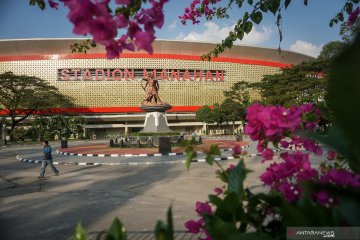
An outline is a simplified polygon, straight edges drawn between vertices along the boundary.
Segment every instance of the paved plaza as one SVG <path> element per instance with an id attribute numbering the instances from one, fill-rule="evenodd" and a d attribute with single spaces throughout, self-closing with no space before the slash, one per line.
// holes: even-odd
<path id="1" fill-rule="evenodd" d="M 151 233 L 158 219 L 165 220 L 167 208 L 172 204 L 174 222 L 179 238 L 191 236 L 184 233 L 184 221 L 197 218 L 194 208 L 195 201 L 206 201 L 208 193 L 212 193 L 215 187 L 221 186 L 221 182 L 214 177 L 216 168 L 200 162 L 192 163 L 189 173 L 183 163 L 179 162 L 171 164 L 101 166 L 57 165 L 61 175 L 55 176 L 48 167 L 45 180 L 38 180 L 40 164 L 21 162 L 16 159 L 16 155 L 40 159 L 42 148 L 41 144 L 3 147 L 0 151 L 0 218 L 1 234 L 0 239 L 4 240 L 31 239 L 69 239 L 77 223 L 81 221 L 91 236 L 109 227 L 112 220 L 116 217 L 120 218 L 130 233 L 130 239 L 151 239 Z M 260 157 L 246 157 L 246 163 L 249 168 L 257 170 L 247 178 L 246 185 L 255 188 L 260 188 L 261 184 L 257 175 L 265 169 L 265 165 L 260 164 Z M 185 156 L 135 157 L 101 158 L 104 161 L 137 161 L 141 160 L 159 162 L 169 160 L 185 160 Z M 100 158 L 59 155 L 54 152 L 60 145 L 52 142 L 54 161 L 93 161 Z M 219 161 L 224 166 L 235 164 L 237 160 Z M 85 142 L 69 142 L 70 146 L 88 144 Z M 248 153 L 255 153 L 254 144 L 247 148 Z M 231 156 L 231 152 L 223 152 L 223 156 Z M 99 141 L 89 143 L 105 143 Z"/>

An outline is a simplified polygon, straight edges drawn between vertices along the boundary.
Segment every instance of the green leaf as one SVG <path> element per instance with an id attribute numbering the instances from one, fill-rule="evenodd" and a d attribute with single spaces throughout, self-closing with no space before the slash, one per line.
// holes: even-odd
<path id="1" fill-rule="evenodd" d="M 353 11 L 353 4 L 351 2 L 347 2 L 345 5 L 345 7 L 347 14 L 349 14 L 350 15 Z"/>
<path id="2" fill-rule="evenodd" d="M 208 152 L 212 155 L 214 155 L 221 156 L 221 152 L 218 146 L 219 145 L 213 144 L 212 144 L 210 148 L 210 152 Z"/>
<path id="3" fill-rule="evenodd" d="M 285 3 L 285 8 L 286 10 L 289 5 L 291 1 L 292 0 L 286 0 Z"/>
<path id="4" fill-rule="evenodd" d="M 80 221 L 77 225 L 77 226 L 73 235 L 73 236 L 72 240 L 85 240 L 87 239 L 86 234 L 86 232 L 81 223 Z"/>
<path id="5" fill-rule="evenodd" d="M 243 17 L 242 21 L 245 22 L 249 19 L 249 13 L 247 12 L 245 12 L 243 16 Z"/>
<path id="6" fill-rule="evenodd" d="M 191 162 L 197 155 L 197 153 L 192 149 L 194 148 L 190 147 L 186 149 L 186 153 L 187 157 L 186 164 L 187 170 L 189 170 Z"/>
<path id="7" fill-rule="evenodd" d="M 170 206 L 167 212 L 167 224 L 163 223 L 162 221 L 158 221 L 155 228 L 155 234 L 156 240 L 173 240 L 174 238 L 173 230 L 172 211 L 172 207 Z"/>
<path id="8" fill-rule="evenodd" d="M 236 0 L 236 2 L 238 6 L 238 8 L 241 8 L 244 1 L 245 0 Z"/>
<path id="9" fill-rule="evenodd" d="M 253 0 L 248 0 L 248 4 L 251 5 L 253 4 Z"/>
<path id="10" fill-rule="evenodd" d="M 345 21 L 344 20 L 343 12 L 342 14 L 341 12 L 337 14 L 337 18 L 341 21 Z"/>
<path id="11" fill-rule="evenodd" d="M 224 207 L 224 201 L 222 199 L 215 195 L 211 195 L 207 196 L 209 197 L 209 202 L 211 203 L 219 209 L 223 209 Z"/>
<path id="12" fill-rule="evenodd" d="M 242 40 L 244 36 L 244 31 L 240 31 L 242 30 L 238 31 L 236 36 L 237 36 L 238 39 Z"/>
<path id="13" fill-rule="evenodd" d="M 205 227 L 207 231 L 213 239 L 225 239 L 228 237 L 237 233 L 236 225 L 231 223 L 228 223 L 222 220 L 222 219 L 215 215 L 204 215 L 203 218 L 205 223 Z"/>
<path id="14" fill-rule="evenodd" d="M 234 169 L 230 171 L 229 178 L 228 189 L 229 193 L 233 192 L 237 194 L 240 198 L 242 195 L 244 190 L 243 185 L 243 183 L 245 179 L 247 174 L 247 170 L 245 169 L 244 160 L 241 160 Z"/>
<path id="15" fill-rule="evenodd" d="M 345 136 L 344 133 L 335 121 L 329 130 L 328 135 L 326 135 L 310 133 L 306 134 L 311 138 L 314 138 L 321 142 L 325 143 L 327 145 L 335 150 L 343 156 L 347 158 L 351 158 L 351 154 L 348 141 Z"/>
<path id="16" fill-rule="evenodd" d="M 34 6 L 36 3 L 40 9 L 43 10 L 45 9 L 46 5 L 44 1 L 45 0 L 30 0 L 29 3 L 31 6 Z"/>
<path id="17" fill-rule="evenodd" d="M 349 164 L 356 173 L 360 172 L 360 139 L 359 135 L 360 131 L 360 109 L 359 105 L 360 101 L 360 74 L 359 67 L 360 57 L 359 53 L 360 51 L 360 36 L 358 35 L 352 45 L 348 48 L 337 58 L 333 61 L 330 70 L 329 97 L 330 105 L 334 113 L 335 118 L 338 125 L 344 133 L 345 137 L 348 141 L 352 158 L 350 160 Z"/>
<path id="18" fill-rule="evenodd" d="M 280 6 L 280 0 L 272 0 L 268 1 L 270 5 L 269 4 L 269 9 L 275 16 L 275 14 L 279 8 Z"/>
<path id="19" fill-rule="evenodd" d="M 260 6 L 260 10 L 264 12 L 266 12 L 270 9 L 269 8 L 268 2 L 262 2 Z"/>
<path id="20" fill-rule="evenodd" d="M 210 155 L 207 155 L 205 160 L 207 161 L 205 162 L 212 166 L 214 161 L 214 157 Z"/>
<path id="21" fill-rule="evenodd" d="M 249 22 L 245 22 L 243 26 L 244 32 L 248 33 L 247 34 L 251 31 L 253 26 L 252 22 L 248 21 Z"/>
<path id="22" fill-rule="evenodd" d="M 105 240 L 126 240 L 127 238 L 127 236 L 126 231 L 124 226 L 118 218 L 114 218 L 116 219 L 112 222 L 112 224 L 110 228 L 107 232 L 105 236 Z"/>
<path id="23" fill-rule="evenodd" d="M 227 240 L 240 240 L 238 239 L 245 240 L 273 240 L 273 238 L 269 235 L 264 233 L 258 232 L 250 232 L 248 233 L 238 233 L 231 236 L 226 239 Z"/>
<path id="24" fill-rule="evenodd" d="M 223 208 L 227 213 L 232 214 L 236 214 L 237 209 L 240 207 L 239 199 L 238 199 L 237 195 L 233 192 L 231 193 L 229 193 L 224 199 L 224 208 Z"/>
<path id="25" fill-rule="evenodd" d="M 262 20 L 262 13 L 259 11 L 256 12 L 250 15 L 251 20 L 257 24 L 259 24 Z"/>

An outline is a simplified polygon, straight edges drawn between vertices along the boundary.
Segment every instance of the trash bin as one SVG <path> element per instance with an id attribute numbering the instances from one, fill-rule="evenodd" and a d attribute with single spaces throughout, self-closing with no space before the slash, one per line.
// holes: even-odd
<path id="1" fill-rule="evenodd" d="M 61 140 L 61 148 L 68 148 L 68 145 L 67 140 Z"/>
<path id="2" fill-rule="evenodd" d="M 171 151 L 171 138 L 169 137 L 159 137 L 159 153 L 164 154 L 169 154 Z"/>

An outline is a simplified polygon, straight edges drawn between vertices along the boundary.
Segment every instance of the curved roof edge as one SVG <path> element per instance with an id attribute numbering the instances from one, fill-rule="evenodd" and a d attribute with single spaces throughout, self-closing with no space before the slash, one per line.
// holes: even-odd
<path id="1" fill-rule="evenodd" d="M 74 43 L 83 41 L 88 38 L 35 38 L 31 39 L 12 39 L 0 40 L 0 56 L 16 56 L 39 55 L 66 54 L 71 54 L 69 46 Z M 262 47 L 235 45 L 231 49 L 227 49 L 218 57 L 223 57 L 254 60 L 277 62 L 287 64 L 296 64 L 305 61 L 309 61 L 314 59 L 313 57 L 298 53 L 286 50 L 282 50 L 280 54 L 277 49 Z M 215 43 L 189 41 L 175 40 L 163 40 L 157 39 L 153 44 L 154 53 L 163 54 L 194 55 L 200 56 L 214 49 L 217 44 Z M 99 46 L 91 50 L 87 53 L 105 53 L 104 47 L 99 45 Z M 146 53 L 143 51 L 138 51 L 141 53 Z"/>

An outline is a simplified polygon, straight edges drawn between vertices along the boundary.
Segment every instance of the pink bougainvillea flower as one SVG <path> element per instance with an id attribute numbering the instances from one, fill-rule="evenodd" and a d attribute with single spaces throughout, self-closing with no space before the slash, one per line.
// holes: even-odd
<path id="1" fill-rule="evenodd" d="M 131 2 L 131 0 L 116 0 L 115 3 L 121 5 L 129 5 Z"/>
<path id="2" fill-rule="evenodd" d="M 122 14 L 118 14 L 120 15 L 115 16 L 114 21 L 116 25 L 117 28 L 123 28 L 127 27 L 128 23 L 128 19 Z"/>
<path id="3" fill-rule="evenodd" d="M 200 231 L 202 227 L 202 224 L 199 224 L 199 221 L 190 220 L 186 222 L 184 223 L 186 224 L 184 224 L 188 231 L 189 232 L 194 234 L 198 234 Z"/>
<path id="4" fill-rule="evenodd" d="M 327 159 L 330 160 L 334 160 L 336 154 L 335 151 L 331 150 L 329 150 L 327 154 Z"/>
<path id="5" fill-rule="evenodd" d="M 290 144 L 288 143 L 290 142 L 284 141 L 280 141 L 280 146 L 284 148 L 288 148 Z"/>
<path id="6" fill-rule="evenodd" d="M 329 199 L 332 199 L 329 195 L 325 190 L 322 190 L 314 194 L 315 201 L 321 205 L 324 206 L 329 207 L 330 203 L 334 202 L 333 201 Z"/>
<path id="7" fill-rule="evenodd" d="M 206 203 L 200 202 L 196 202 L 195 206 L 196 208 L 195 210 L 198 214 L 200 216 L 203 214 L 212 214 L 211 205 L 210 207 L 209 203 L 205 202 Z"/>
<path id="8" fill-rule="evenodd" d="M 223 190 L 220 188 L 218 187 L 214 189 L 214 193 L 215 192 L 217 196 L 223 193 Z"/>
<path id="9" fill-rule="evenodd" d="M 106 55 L 107 59 L 111 59 L 118 58 L 119 56 L 119 52 L 120 54 L 121 50 L 117 42 L 115 41 L 112 42 L 106 46 Z"/>
<path id="10" fill-rule="evenodd" d="M 227 170 L 231 171 L 231 170 L 235 169 L 236 166 L 233 164 L 229 164 L 229 166 Z"/>
<path id="11" fill-rule="evenodd" d="M 260 180 L 266 185 L 271 186 L 275 181 L 276 180 L 274 175 L 272 171 L 269 170 L 271 169 L 267 169 L 267 171 L 266 171 L 260 176 Z"/>
<path id="12" fill-rule="evenodd" d="M 135 52 L 135 47 L 133 43 L 127 41 L 127 39 L 126 35 L 123 35 L 118 41 L 119 44 L 121 49 L 125 49 L 133 52 L 134 50 Z"/>
<path id="13" fill-rule="evenodd" d="M 299 199 L 300 193 L 300 189 L 292 184 L 288 183 L 283 183 L 279 185 L 278 190 L 281 194 L 282 193 L 284 198 L 289 202 L 293 202 Z"/>
<path id="14" fill-rule="evenodd" d="M 135 35 L 135 45 L 136 45 L 138 49 L 143 49 L 149 53 L 151 54 L 153 53 L 153 49 L 151 43 L 153 42 L 154 38 L 155 37 L 151 34 L 147 32 L 138 31 Z"/>
<path id="15" fill-rule="evenodd" d="M 56 2 L 52 0 L 48 0 L 49 6 L 52 8 L 54 8 L 58 10 L 58 5 L 60 5 Z"/>
<path id="16" fill-rule="evenodd" d="M 342 186 L 360 187 L 360 174 L 354 174 L 346 170 L 342 169 L 331 169 L 325 173 L 320 179 L 321 182 L 326 183 L 332 183 L 337 185 Z"/>
<path id="17" fill-rule="evenodd" d="M 271 160 L 273 159 L 274 153 L 272 149 L 271 149 L 268 148 L 264 150 L 261 155 L 264 159 L 265 160 Z"/>
<path id="18" fill-rule="evenodd" d="M 360 14 L 360 7 L 357 7 L 349 16 L 347 23 L 347 26 L 351 26 L 355 23 L 357 19 Z"/>
<path id="19" fill-rule="evenodd" d="M 236 155 L 241 155 L 242 152 L 241 147 L 239 144 L 236 144 L 233 149 L 233 154 Z"/>
<path id="20" fill-rule="evenodd" d="M 108 45 L 112 42 L 113 42 L 115 37 L 116 37 L 117 32 L 116 28 L 115 23 L 111 17 L 109 17 L 101 16 L 91 21 L 89 27 L 90 25 L 90 34 L 93 35 L 93 40 L 98 43 L 104 45 Z"/>
<path id="21" fill-rule="evenodd" d="M 296 177 L 297 181 L 300 182 L 301 182 L 312 179 L 317 179 L 318 175 L 318 171 L 316 169 L 310 168 L 305 170 L 304 170 L 298 173 Z"/>
<path id="22" fill-rule="evenodd" d="M 66 2 L 66 6 L 69 8 L 69 12 L 67 16 L 70 21 L 74 24 L 73 33 L 76 34 L 80 35 L 84 35 L 88 34 L 90 30 L 90 26 L 89 25 L 95 10 L 95 5 L 89 0 L 75 1 L 77 0 L 70 0 Z"/>

